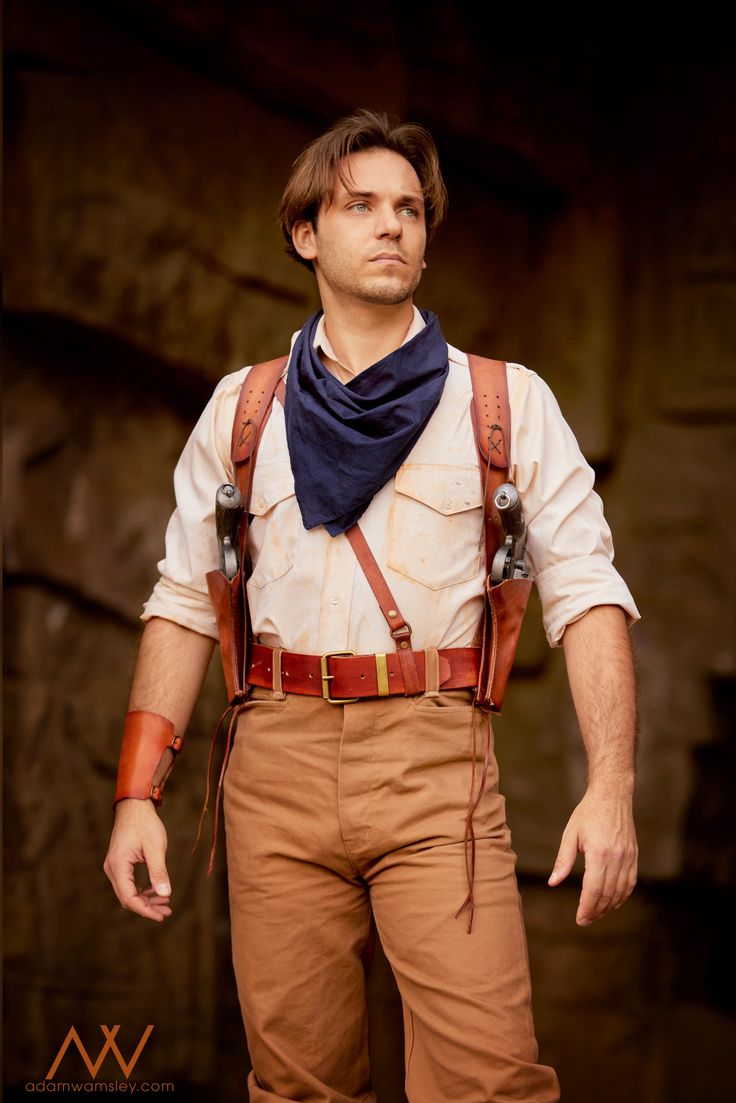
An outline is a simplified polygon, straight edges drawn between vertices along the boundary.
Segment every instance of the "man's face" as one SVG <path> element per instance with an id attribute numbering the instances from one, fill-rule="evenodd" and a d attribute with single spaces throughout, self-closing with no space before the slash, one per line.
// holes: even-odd
<path id="1" fill-rule="evenodd" d="M 371 303 L 394 305 L 411 298 L 421 278 L 426 242 L 426 229 L 421 185 L 414 169 L 404 157 L 385 149 L 374 149 L 350 155 L 343 163 L 344 174 L 350 184 L 347 188 L 337 176 L 330 205 L 323 203 L 318 214 L 316 231 L 311 223 L 299 223 L 295 228 L 294 239 L 300 254 L 312 260 L 324 303 L 326 295 L 352 298 Z"/>

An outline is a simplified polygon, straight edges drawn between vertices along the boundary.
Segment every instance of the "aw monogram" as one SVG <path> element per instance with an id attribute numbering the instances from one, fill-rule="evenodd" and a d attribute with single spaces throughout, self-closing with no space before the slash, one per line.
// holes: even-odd
<path id="1" fill-rule="evenodd" d="M 118 1023 L 111 1028 L 101 1024 L 101 1029 L 106 1039 L 96 1061 L 93 1063 L 74 1026 L 72 1026 L 63 1042 L 51 1067 L 45 1077 L 46 1080 L 52 1080 L 63 1057 L 73 1040 L 92 1078 L 95 1079 L 98 1071 L 108 1051 L 112 1051 L 126 1079 L 129 1077 L 154 1027 L 152 1023 L 147 1026 L 130 1060 L 126 1063 L 115 1040 L 120 1027 Z"/>

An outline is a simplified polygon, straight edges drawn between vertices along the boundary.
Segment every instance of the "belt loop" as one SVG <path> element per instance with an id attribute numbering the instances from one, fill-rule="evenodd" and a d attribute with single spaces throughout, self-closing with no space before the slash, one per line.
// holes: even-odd
<path id="1" fill-rule="evenodd" d="M 437 648 L 424 648 L 425 675 L 425 697 L 435 697 L 439 696 L 439 656 Z"/>
<path id="2" fill-rule="evenodd" d="M 284 649 L 274 647 L 272 655 L 272 686 L 275 700 L 284 700 L 286 696 L 282 688 L 282 674 L 281 659 Z"/>

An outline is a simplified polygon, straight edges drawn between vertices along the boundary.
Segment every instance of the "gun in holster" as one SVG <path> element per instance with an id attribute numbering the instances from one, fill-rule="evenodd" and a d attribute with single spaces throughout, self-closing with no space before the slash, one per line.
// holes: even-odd
<path id="1" fill-rule="evenodd" d="M 495 553 L 490 572 L 486 580 L 483 640 L 479 681 L 475 701 L 481 707 L 491 712 L 500 713 L 532 585 L 530 569 L 525 560 L 526 542 L 526 530 L 519 493 L 514 484 L 507 482 L 500 485 L 493 494 L 493 504 L 500 517 L 505 540 Z"/>
<path id="2" fill-rule="evenodd" d="M 207 573 L 206 581 L 218 624 L 221 654 L 228 699 L 231 704 L 239 699 L 245 691 L 244 674 L 245 652 L 245 612 L 243 566 L 248 574 L 248 557 L 239 546 L 239 534 L 243 510 L 241 493 L 235 485 L 226 483 L 217 488 L 215 518 L 220 567 Z"/>
<path id="3" fill-rule="evenodd" d="M 502 523 L 505 539 L 494 556 L 491 572 L 491 580 L 494 585 L 508 579 L 529 578 L 530 568 L 525 562 L 526 542 L 526 530 L 519 493 L 513 483 L 507 482 L 498 487 L 493 496 L 493 501 Z"/>
<path id="4" fill-rule="evenodd" d="M 241 494 L 237 487 L 227 482 L 218 488 L 216 496 L 216 530 L 219 555 L 220 569 L 228 580 L 233 580 L 240 567 L 240 560 L 238 544 L 238 533 L 242 504 Z"/>

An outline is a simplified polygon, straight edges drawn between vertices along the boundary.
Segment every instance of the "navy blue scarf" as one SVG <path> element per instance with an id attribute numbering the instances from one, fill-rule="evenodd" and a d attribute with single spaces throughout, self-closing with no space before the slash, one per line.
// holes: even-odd
<path id="1" fill-rule="evenodd" d="M 286 435 L 296 494 L 306 530 L 323 524 L 332 537 L 346 530 L 359 519 L 376 493 L 393 477 L 418 439 L 440 400 L 449 369 L 448 352 L 436 315 L 430 311 L 420 311 L 427 325 L 409 341 L 344 384 L 328 372 L 312 342 L 322 310 L 318 310 L 303 326 L 292 350 L 286 386 L 285 411 Z"/>

